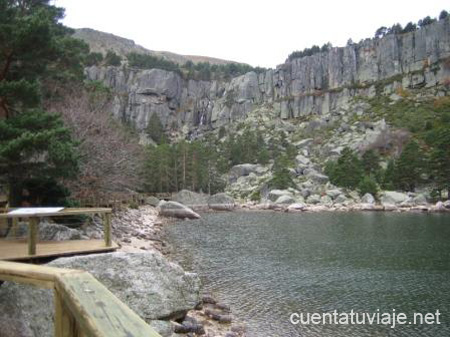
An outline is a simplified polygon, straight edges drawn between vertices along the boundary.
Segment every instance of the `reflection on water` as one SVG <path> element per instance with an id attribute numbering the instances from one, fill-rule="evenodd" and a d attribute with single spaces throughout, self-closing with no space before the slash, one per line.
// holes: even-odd
<path id="1" fill-rule="evenodd" d="M 168 239 L 176 248 L 173 258 L 188 270 L 198 272 L 201 276 L 206 290 L 213 293 L 219 299 L 230 304 L 235 315 L 246 322 L 252 337 L 271 336 L 450 336 L 450 215 L 437 215 L 380 213 L 317 213 L 297 214 L 262 212 L 248 213 L 228 213 L 204 214 L 202 219 L 197 221 L 184 221 L 168 227 Z M 435 312 L 438 308 L 441 313 L 441 325 L 407 325 L 395 328 L 373 325 L 301 325 L 295 326 L 289 323 L 289 315 L 294 312 L 350 312 L 351 309 L 360 312 L 392 311 L 403 312 L 412 316 L 413 312 Z"/>

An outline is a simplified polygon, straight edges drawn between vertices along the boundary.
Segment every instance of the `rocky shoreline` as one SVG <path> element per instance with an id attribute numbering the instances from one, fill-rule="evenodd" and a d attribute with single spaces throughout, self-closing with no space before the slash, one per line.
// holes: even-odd
<path id="1" fill-rule="evenodd" d="M 59 267 L 83 269 L 90 272 L 149 323 L 164 337 L 200 336 L 211 337 L 245 337 L 245 324 L 238 322 L 232 314 L 230 306 L 214 299 L 210 294 L 201 294 L 200 280 L 196 274 L 186 272 L 179 266 L 170 261 L 170 253 L 177 247 L 170 247 L 166 240 L 164 228 L 174 222 L 174 218 L 163 217 L 161 206 L 144 205 L 135 209 L 131 208 L 115 212 L 112 221 L 112 237 L 120 246 L 118 252 L 56 259 L 48 264 Z M 368 211 L 430 213 L 450 212 L 450 201 L 435 204 L 409 205 L 405 202 L 379 204 L 367 197 L 362 199 L 371 202 L 342 205 L 331 205 L 296 203 L 282 204 L 268 200 L 262 203 L 249 202 L 240 204 L 235 202 L 231 197 L 221 195 L 212 206 L 198 203 L 187 206 L 173 201 L 165 203 L 177 208 L 176 216 L 182 215 L 185 210 L 196 213 L 192 209 L 204 212 L 232 211 L 241 212 L 263 211 L 268 212 L 345 212 Z M 0 322 L 8 336 L 50 336 L 52 317 L 51 293 L 45 290 L 39 290 L 6 282 L 0 288 Z M 44 240 L 96 239 L 103 238 L 103 226 L 101 218 L 94 216 L 81 226 L 74 228 L 44 220 L 40 227 L 40 237 Z M 22 321 L 12 318 L 21 316 L 26 311 L 27 319 Z M 45 310 L 41 310 L 39 303 L 48 303 Z M 19 233 L 27 229 L 23 223 L 19 228 Z"/>

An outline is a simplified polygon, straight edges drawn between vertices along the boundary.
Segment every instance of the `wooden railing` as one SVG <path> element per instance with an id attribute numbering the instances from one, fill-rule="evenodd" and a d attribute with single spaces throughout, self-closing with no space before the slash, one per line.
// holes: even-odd
<path id="1" fill-rule="evenodd" d="M 0 280 L 22 283 L 43 288 L 53 289 L 55 310 L 54 321 L 55 337 L 162 337 L 136 314 L 116 297 L 104 286 L 93 277 L 90 273 L 83 271 L 9 262 L 0 261 Z"/>

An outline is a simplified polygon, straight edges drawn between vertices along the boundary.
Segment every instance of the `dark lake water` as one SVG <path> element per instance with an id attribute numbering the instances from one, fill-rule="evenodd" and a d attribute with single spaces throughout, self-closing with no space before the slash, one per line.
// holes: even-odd
<path id="1" fill-rule="evenodd" d="M 167 227 L 168 240 L 174 247 L 173 259 L 186 269 L 200 274 L 206 291 L 222 301 L 231 305 L 234 315 L 246 323 L 250 337 L 275 336 L 450 336 L 450 215 L 435 214 L 361 213 L 311 213 L 297 214 L 263 212 L 241 213 L 215 213 L 203 214 L 200 221 L 183 221 Z M 328 312 L 349 313 L 352 309 L 356 312 L 366 313 L 388 312 L 405 313 L 410 321 L 414 312 L 425 314 L 440 312 L 440 325 L 409 324 L 391 328 L 385 325 L 290 324 L 289 318 L 292 313 L 319 313 Z"/>

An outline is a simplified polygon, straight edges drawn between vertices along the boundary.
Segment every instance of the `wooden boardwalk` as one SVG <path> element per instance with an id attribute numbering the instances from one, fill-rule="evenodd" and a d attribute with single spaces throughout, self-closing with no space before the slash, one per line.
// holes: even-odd
<path id="1" fill-rule="evenodd" d="M 114 242 L 112 242 L 111 246 L 105 246 L 104 240 L 81 240 L 59 241 L 50 241 L 38 242 L 36 246 L 36 255 L 28 255 L 28 245 L 26 240 L 0 240 L 0 260 L 16 261 L 43 258 L 67 256 L 79 254 L 96 253 L 115 251 L 119 246 Z"/>

